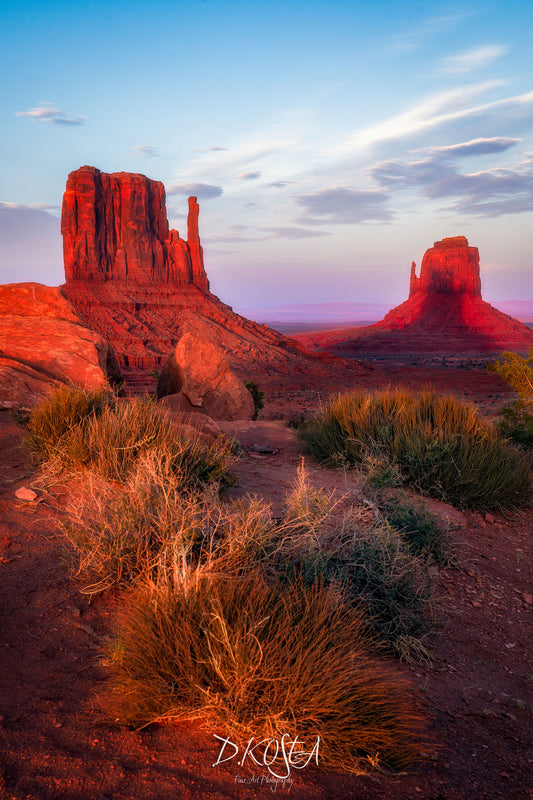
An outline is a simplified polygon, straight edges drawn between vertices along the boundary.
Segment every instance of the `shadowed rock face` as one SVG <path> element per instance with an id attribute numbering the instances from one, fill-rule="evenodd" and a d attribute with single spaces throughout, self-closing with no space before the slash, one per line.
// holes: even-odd
<path id="1" fill-rule="evenodd" d="M 465 236 L 443 239 L 426 251 L 422 261 L 420 276 L 416 276 L 416 263 L 411 265 L 410 293 L 406 301 L 393 309 L 379 322 L 371 326 L 318 333 L 302 334 L 294 336 L 305 346 L 341 354 L 372 353 L 445 352 L 449 353 L 486 352 L 505 349 L 514 350 L 526 350 L 533 345 L 533 331 L 517 320 L 494 308 L 481 298 L 480 262 L 478 248 L 469 246 Z"/>
<path id="2" fill-rule="evenodd" d="M 140 174 L 120 173 L 106 174 L 93 167 L 84 166 L 69 175 L 63 200 L 61 229 L 63 234 L 65 275 L 67 281 L 78 280 L 96 283 L 111 281 L 147 286 L 155 284 L 193 285 L 202 291 L 209 292 L 209 285 L 203 263 L 203 255 L 198 233 L 198 221 L 199 207 L 194 196 L 189 199 L 188 241 L 181 240 L 177 231 L 169 229 L 166 214 L 164 185 L 160 182 L 151 180 Z"/>

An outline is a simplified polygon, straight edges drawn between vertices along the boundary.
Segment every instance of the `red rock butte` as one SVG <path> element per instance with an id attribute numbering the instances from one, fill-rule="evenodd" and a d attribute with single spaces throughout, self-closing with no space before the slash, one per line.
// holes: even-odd
<path id="1" fill-rule="evenodd" d="M 114 281 L 145 286 L 157 284 L 171 284 L 177 286 L 193 285 L 206 293 L 210 290 L 204 266 L 198 231 L 199 206 L 195 197 L 189 197 L 188 232 L 187 242 L 181 239 L 177 231 L 169 229 L 166 213 L 164 185 L 160 182 L 151 180 L 143 175 L 126 173 L 105 174 L 93 167 L 84 166 L 69 175 L 63 199 L 61 229 L 63 237 L 65 276 L 68 285 L 72 280 L 99 283 Z"/>
<path id="2" fill-rule="evenodd" d="M 533 331 L 522 323 L 498 310 L 483 300 L 481 295 L 480 262 L 478 248 L 470 246 L 463 235 L 436 242 L 424 255 L 419 276 L 414 261 L 411 268 L 409 297 L 405 302 L 391 310 L 380 322 L 370 326 L 294 335 L 305 346 L 341 354 L 430 352 L 455 353 L 481 353 L 490 351 L 513 350 L 524 351 L 533 346 Z"/>
<path id="3" fill-rule="evenodd" d="M 204 266 L 198 226 L 199 207 L 195 197 L 189 198 L 187 240 L 183 240 L 177 231 L 169 229 L 166 214 L 164 185 L 142 175 L 123 173 L 106 174 L 93 167 L 84 166 L 69 175 L 63 202 L 61 227 L 64 241 L 65 282 L 62 291 L 86 325 L 111 344 L 122 373 L 132 390 L 148 388 L 150 371 L 159 370 L 181 336 L 188 332 L 217 346 L 240 377 L 310 372 L 321 362 L 294 341 L 267 327 L 241 317 L 211 293 Z"/>

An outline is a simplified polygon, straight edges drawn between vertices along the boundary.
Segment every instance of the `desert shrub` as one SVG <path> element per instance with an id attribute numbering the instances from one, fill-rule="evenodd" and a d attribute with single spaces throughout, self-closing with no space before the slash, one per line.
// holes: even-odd
<path id="1" fill-rule="evenodd" d="M 175 471 L 193 483 L 219 482 L 223 485 L 230 485 L 233 479 L 228 469 L 233 460 L 230 441 L 221 438 L 211 445 L 206 445 L 201 433 L 179 426 L 161 409 L 149 400 L 133 399 L 119 403 L 115 408 L 104 409 L 101 414 L 88 420 L 86 424 L 72 433 L 78 444 L 82 463 L 89 465 L 105 478 L 113 480 L 124 480 L 141 455 L 157 451 L 172 464 Z"/>
<path id="2" fill-rule="evenodd" d="M 418 760 L 424 735 L 424 720 L 405 683 L 372 656 L 361 611 L 346 603 L 337 586 L 303 585 L 300 581 L 267 583 L 260 572 L 243 575 L 201 574 L 188 581 L 167 579 L 136 591 L 122 612 L 114 652 L 112 713 L 132 725 L 142 726 L 155 721 L 200 718 L 213 730 L 241 744 L 251 737 L 280 739 L 286 733 L 312 746 L 320 735 L 319 764 L 357 772 L 377 763 L 403 768 Z"/>
<path id="3" fill-rule="evenodd" d="M 511 405 L 500 410 L 500 419 L 498 426 L 502 435 L 524 449 L 529 450 L 533 449 L 533 347 L 526 358 L 516 353 L 508 352 L 502 352 L 502 361 L 489 362 L 487 369 L 500 375 L 518 394 L 519 400 Z"/>
<path id="4" fill-rule="evenodd" d="M 252 397 L 254 404 L 254 412 L 253 419 L 256 420 L 258 416 L 259 411 L 263 409 L 264 405 L 264 400 L 265 392 L 259 389 L 259 386 L 253 380 L 249 380 L 244 382 L 245 387 L 250 393 Z"/>
<path id="5" fill-rule="evenodd" d="M 505 438 L 510 440 L 515 444 L 527 450 L 533 449 L 533 403 L 520 400 L 510 406 L 500 409 L 500 419 L 498 423 L 499 430 Z"/>
<path id="6" fill-rule="evenodd" d="M 139 458 L 148 453 L 157 453 L 159 458 L 166 463 L 170 463 L 174 471 L 189 484 L 202 484 L 216 482 L 223 486 L 231 485 L 234 479 L 229 469 L 233 460 L 230 442 L 222 437 L 209 446 L 200 433 L 176 424 L 166 413 L 151 401 L 139 399 L 119 400 L 114 396 L 102 392 L 89 393 L 69 388 L 62 388 L 33 412 L 29 427 L 29 445 L 44 460 L 54 459 L 63 468 L 67 466 L 88 468 L 108 480 L 125 481 Z"/>
<path id="7" fill-rule="evenodd" d="M 384 453 L 375 454 L 369 453 L 363 458 L 361 466 L 363 474 L 369 486 L 373 489 L 377 490 L 387 488 L 392 488 L 400 486 L 402 482 L 402 476 L 400 468 L 395 459 Z"/>
<path id="8" fill-rule="evenodd" d="M 202 536 L 203 509 L 198 497 L 187 493 L 187 480 L 174 469 L 170 458 L 153 451 L 140 456 L 135 469 L 124 484 L 106 482 L 99 476 L 86 472 L 83 476 L 84 487 L 79 495 L 74 495 L 67 507 L 68 519 L 59 525 L 67 542 L 74 574 L 83 581 L 83 592 L 92 595 L 116 585 L 129 586 L 141 578 L 150 578 L 171 560 L 175 569 L 181 560 L 186 563 Z"/>
<path id="9" fill-rule="evenodd" d="M 215 491 L 199 493 L 189 491 L 185 478 L 176 474 L 169 459 L 162 461 L 155 453 L 143 455 L 124 485 L 109 484 L 96 477 L 84 479 L 85 491 L 81 501 L 71 500 L 68 520 L 62 526 L 73 568 L 86 593 L 97 593 L 116 585 L 126 587 L 144 580 L 185 580 L 192 574 L 244 575 L 259 570 L 267 582 L 302 580 L 309 588 L 317 582 L 342 585 L 353 606 L 363 605 L 369 618 L 366 626 L 386 647 L 404 658 L 415 658 L 424 653 L 422 639 L 435 625 L 433 593 L 425 562 L 413 555 L 400 535 L 382 525 L 360 526 L 355 508 L 337 515 L 334 497 L 310 486 L 303 467 L 287 497 L 282 517 L 274 518 L 270 504 L 254 496 L 222 504 Z"/>
<path id="10" fill-rule="evenodd" d="M 57 456 L 62 457 L 67 449 L 72 431 L 89 418 L 100 414 L 105 407 L 114 405 L 115 397 L 109 390 L 104 387 L 92 390 L 85 390 L 76 387 L 63 385 L 54 390 L 50 397 L 45 400 L 31 411 L 26 425 L 28 430 L 26 442 L 30 449 L 42 460 L 48 460 Z"/>
<path id="11" fill-rule="evenodd" d="M 521 506 L 528 502 L 530 481 L 528 460 L 506 443 L 494 426 L 481 418 L 476 408 L 449 397 L 440 397 L 431 392 L 414 395 L 398 390 L 367 394 L 362 393 L 341 395 L 299 432 L 304 446 L 318 461 L 335 465 L 359 465 L 370 456 L 390 459 L 397 464 L 405 480 L 422 492 L 461 506 L 484 509 Z"/>
<path id="12" fill-rule="evenodd" d="M 288 575 L 290 580 L 298 573 L 308 586 L 320 580 L 327 585 L 332 583 L 341 585 L 348 600 L 355 605 L 365 608 L 367 629 L 381 646 L 391 651 L 403 660 L 414 661 L 431 657 L 422 642 L 438 623 L 437 609 L 431 580 L 424 562 L 412 554 L 398 533 L 385 525 L 366 528 L 351 526 L 349 517 L 344 522 L 344 531 L 335 544 L 323 545 L 312 552 L 299 554 L 294 552 L 278 564 L 280 575 Z"/>
<path id="13" fill-rule="evenodd" d="M 506 383 L 514 389 L 522 400 L 533 399 L 533 348 L 531 348 L 527 357 L 522 356 L 517 353 L 507 352 L 502 352 L 502 361 L 490 362 L 487 365 L 487 370 L 494 372 L 500 375 Z"/>
<path id="14" fill-rule="evenodd" d="M 380 508 L 385 519 L 394 530 L 401 534 L 403 540 L 411 552 L 427 561 L 445 566 L 453 563 L 448 540 L 448 533 L 436 516 L 425 510 L 417 507 L 407 500 L 401 501 L 397 499 L 384 503 Z"/>

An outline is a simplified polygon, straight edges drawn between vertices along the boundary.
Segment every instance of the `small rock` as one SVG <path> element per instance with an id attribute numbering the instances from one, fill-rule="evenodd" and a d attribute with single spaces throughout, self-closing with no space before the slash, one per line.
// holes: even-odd
<path id="1" fill-rule="evenodd" d="M 491 524 L 495 522 L 495 520 L 494 516 L 488 513 L 486 513 L 484 518 L 487 523 Z"/>
<path id="2" fill-rule="evenodd" d="M 524 603 L 528 605 L 532 605 L 533 603 L 533 595 L 525 592 L 522 595 Z"/>
<path id="3" fill-rule="evenodd" d="M 251 449 L 256 453 L 268 455 L 266 454 L 276 454 L 280 451 L 278 449 L 270 446 L 254 444 Z"/>
<path id="4" fill-rule="evenodd" d="M 35 501 L 37 497 L 37 493 L 34 491 L 25 487 L 21 487 L 15 491 L 15 495 L 18 499 L 30 502 Z"/>

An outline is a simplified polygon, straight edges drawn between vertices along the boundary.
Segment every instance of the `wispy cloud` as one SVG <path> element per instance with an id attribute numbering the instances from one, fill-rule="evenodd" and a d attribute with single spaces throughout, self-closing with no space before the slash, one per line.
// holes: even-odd
<path id="1" fill-rule="evenodd" d="M 310 230 L 297 227 L 287 226 L 279 226 L 277 227 L 269 227 L 264 229 L 277 237 L 296 240 L 330 235 L 329 231 L 322 231 Z"/>
<path id="2" fill-rule="evenodd" d="M 444 15 L 436 15 L 422 20 L 407 30 L 395 36 L 391 44 L 390 49 L 393 53 L 401 53 L 414 50 L 422 44 L 427 42 L 428 38 L 440 35 L 453 28 L 468 17 L 470 13 L 455 13 Z"/>
<path id="3" fill-rule="evenodd" d="M 454 73 L 468 73 L 485 67 L 507 52 L 507 48 L 501 45 L 487 45 L 471 49 L 445 58 L 442 63 L 442 68 L 445 72 Z"/>
<path id="4" fill-rule="evenodd" d="M 25 209 L 34 209 L 46 211 L 57 211 L 60 207 L 56 205 L 47 204 L 43 203 L 29 204 L 23 204 L 5 201 L 0 201 L 0 207 L 7 208 L 22 210 Z"/>
<path id="5" fill-rule="evenodd" d="M 518 138 L 498 137 L 484 138 L 480 137 L 469 141 L 447 146 L 421 148 L 412 152 L 428 153 L 433 159 L 439 158 L 443 160 L 453 159 L 459 157 L 482 155 L 499 153 L 507 150 L 522 140 Z"/>
<path id="6" fill-rule="evenodd" d="M 279 181 L 275 181 L 268 184 L 268 187 L 277 188 L 284 188 L 295 183 L 295 181 L 289 180 L 281 180 Z"/>
<path id="7" fill-rule="evenodd" d="M 46 103 L 41 106 L 35 107 L 26 111 L 15 112 L 15 116 L 22 117 L 30 117 L 34 122 L 51 123 L 67 126 L 72 126 L 83 125 L 86 117 L 74 115 L 68 113 L 60 110 L 53 104 Z"/>
<path id="8" fill-rule="evenodd" d="M 147 158 L 150 157 L 159 157 L 160 153 L 156 147 L 148 145 L 139 145 L 131 148 L 135 153 L 141 157 Z"/>
<path id="9" fill-rule="evenodd" d="M 372 190 L 356 190 L 352 188 L 343 186 L 335 186 L 296 196 L 294 200 L 304 213 L 319 220 L 337 224 L 361 223 L 374 221 L 385 222 L 391 221 L 392 217 L 391 213 L 385 206 L 389 196 L 384 192 Z"/>
<path id="10" fill-rule="evenodd" d="M 250 180 L 255 180 L 261 177 L 261 171 L 246 171 L 236 176 L 237 179 L 249 181 Z"/>
<path id="11" fill-rule="evenodd" d="M 208 184 L 191 182 L 193 183 L 187 183 L 173 184 L 167 187 L 166 188 L 166 195 L 185 195 L 189 196 L 193 195 L 202 199 L 210 199 L 218 197 L 223 194 L 223 189 L 219 186 Z"/>
<path id="12" fill-rule="evenodd" d="M 503 110 L 522 106 L 526 104 L 533 108 L 533 92 L 481 105 L 469 105 L 477 97 L 502 85 L 502 81 L 491 81 L 478 84 L 464 86 L 431 95 L 425 98 L 405 112 L 389 118 L 378 124 L 355 132 L 339 150 L 345 153 L 374 145 L 381 142 L 400 139 L 438 126 L 444 123 L 497 110 Z"/>
<path id="13" fill-rule="evenodd" d="M 494 139 L 490 140 L 475 140 L 450 147 L 434 148 L 428 158 L 410 161 L 397 159 L 377 163 L 370 173 L 379 185 L 389 190 L 417 188 L 426 199 L 460 197 L 450 208 L 458 212 L 479 216 L 493 217 L 511 213 L 520 213 L 530 210 L 533 202 L 533 161 L 529 156 L 511 168 L 500 167 L 468 173 L 461 172 L 453 159 L 453 153 L 457 156 L 496 153 L 507 149 L 519 140 Z"/>
<path id="14" fill-rule="evenodd" d="M 197 149 L 196 152 L 206 153 L 211 152 L 227 151 L 229 149 L 228 148 L 220 146 L 209 146 L 211 147 Z"/>

